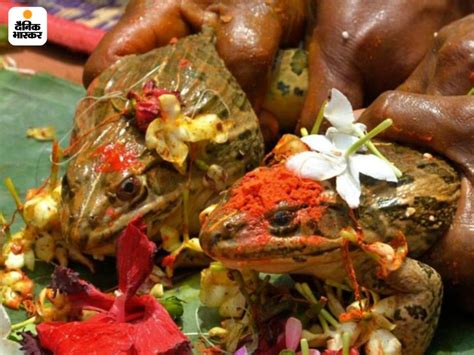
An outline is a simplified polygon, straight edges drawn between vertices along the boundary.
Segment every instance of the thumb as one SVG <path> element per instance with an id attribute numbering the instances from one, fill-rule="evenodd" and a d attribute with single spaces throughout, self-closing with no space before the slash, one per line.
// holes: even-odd
<path id="1" fill-rule="evenodd" d="M 474 96 L 435 96 L 396 91 L 388 91 L 380 96 L 364 111 L 359 120 L 372 128 L 386 118 L 392 118 L 394 122 L 393 126 L 386 130 L 383 135 L 388 139 L 423 147 L 429 148 L 445 156 L 460 165 L 467 177 L 472 181 L 474 176 L 474 147 L 472 143 L 474 138 Z"/>
<path id="2" fill-rule="evenodd" d="M 104 70 L 123 56 L 131 54 L 144 53 L 160 46 L 166 45 L 174 37 L 178 38 L 188 35 L 190 31 L 189 27 L 181 17 L 180 7 L 179 2 L 172 0 L 133 0 L 129 2 L 124 15 L 113 29 L 113 30 L 107 33 L 89 58 L 84 67 L 83 82 L 86 87 L 90 84 L 92 80 Z"/>

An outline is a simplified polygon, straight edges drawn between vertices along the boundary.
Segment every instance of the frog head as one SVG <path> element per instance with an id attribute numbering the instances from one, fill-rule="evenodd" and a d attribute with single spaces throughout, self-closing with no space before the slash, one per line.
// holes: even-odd
<path id="1" fill-rule="evenodd" d="M 291 272 L 300 267 L 306 267 L 311 260 L 339 253 L 341 244 L 340 231 L 352 224 L 349 214 L 349 209 L 341 202 L 330 183 L 298 178 L 281 164 L 270 167 L 261 167 L 249 173 L 229 190 L 220 203 L 205 219 L 200 236 L 201 246 L 208 255 L 233 268 L 248 268 L 270 272 Z"/>
<path id="2" fill-rule="evenodd" d="M 62 205 L 61 226 L 68 243 L 87 253 L 97 255 L 106 255 L 113 254 L 115 237 L 132 219 L 139 215 L 145 219 L 150 228 L 167 218 L 179 208 L 186 177 L 182 175 L 152 152 L 145 147 L 143 135 L 125 117 L 87 136 L 87 139 L 77 150 L 69 164 L 62 182 Z M 151 236 L 156 235 L 156 231 L 150 231 Z"/>

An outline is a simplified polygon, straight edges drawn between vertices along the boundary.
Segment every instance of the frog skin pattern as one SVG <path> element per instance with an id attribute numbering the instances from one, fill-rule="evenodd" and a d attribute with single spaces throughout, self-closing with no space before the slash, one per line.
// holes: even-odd
<path id="1" fill-rule="evenodd" d="M 459 191 L 459 178 L 456 172 L 444 161 L 435 157 L 429 157 L 412 149 L 389 143 L 377 143 L 378 147 L 384 155 L 398 167 L 404 174 L 398 183 L 394 184 L 363 178 L 361 205 L 358 210 L 358 223 L 351 218 L 349 210 L 335 192 L 333 183 L 326 181 L 321 183 L 302 178 L 302 185 L 291 186 L 279 175 L 284 167 L 280 164 L 259 168 L 249 173 L 229 190 L 212 212 L 205 217 L 200 236 L 201 245 L 206 254 L 230 268 L 241 269 L 253 269 L 261 272 L 310 274 L 320 279 L 331 279 L 342 283 L 347 277 L 342 256 L 340 231 L 345 227 L 362 228 L 365 240 L 369 243 L 377 241 L 389 242 L 399 230 L 406 236 L 410 255 L 421 255 L 448 229 L 454 214 Z M 357 247 L 349 249 L 359 283 L 384 295 L 392 297 L 394 310 L 392 319 L 397 326 L 393 333 L 401 341 L 405 354 L 422 354 L 428 346 L 436 328 L 439 316 L 443 290 L 440 276 L 434 269 L 414 259 L 406 258 L 402 266 L 384 279 L 377 278 L 377 263 Z M 321 190 L 317 206 L 308 205 L 294 198 L 275 202 L 274 197 L 262 192 L 263 186 L 271 183 L 273 191 L 292 191 L 289 196 L 298 196 L 298 190 L 307 184 L 317 184 Z M 244 185 L 266 174 L 266 179 L 250 193 Z M 265 206 L 269 209 L 252 215 L 248 207 L 258 201 L 257 206 Z M 245 200 L 240 208 L 236 200 L 239 191 L 246 191 Z"/>

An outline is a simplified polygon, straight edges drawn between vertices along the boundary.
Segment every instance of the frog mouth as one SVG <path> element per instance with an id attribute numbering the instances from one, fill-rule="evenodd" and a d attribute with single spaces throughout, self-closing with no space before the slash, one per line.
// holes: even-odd
<path id="1" fill-rule="evenodd" d="M 285 237 L 265 235 L 256 236 L 252 233 L 247 233 L 247 231 L 241 231 L 241 237 L 233 238 L 220 228 L 212 229 L 200 234 L 201 246 L 207 254 L 213 258 L 220 260 L 224 260 L 229 263 L 245 266 L 265 264 L 272 265 L 276 264 L 297 263 L 304 263 L 309 259 L 315 257 L 321 257 L 336 252 L 340 252 L 342 241 L 342 237 L 330 238 L 317 235 L 294 235 Z"/>
<path id="2" fill-rule="evenodd" d="M 260 272 L 275 274 L 297 273 L 304 274 L 317 274 L 319 270 L 331 270 L 335 267 L 337 268 L 342 261 L 340 249 L 339 247 L 309 255 L 287 256 L 280 256 L 246 259 L 235 259 L 219 257 L 219 261 L 228 268 L 241 270 L 244 269 L 251 269 Z"/>
<path id="3" fill-rule="evenodd" d="M 114 243 L 116 238 L 125 227 L 135 218 L 139 216 L 148 221 L 156 222 L 164 219 L 175 210 L 182 198 L 182 189 L 177 189 L 165 195 L 154 196 L 145 203 L 129 212 L 121 215 L 110 223 L 105 223 L 101 226 L 93 230 L 86 235 L 81 234 L 81 226 L 80 221 L 77 221 L 70 226 L 69 239 L 74 243 L 84 241 L 80 249 L 85 253 L 96 255 L 110 255 L 114 253 Z"/>

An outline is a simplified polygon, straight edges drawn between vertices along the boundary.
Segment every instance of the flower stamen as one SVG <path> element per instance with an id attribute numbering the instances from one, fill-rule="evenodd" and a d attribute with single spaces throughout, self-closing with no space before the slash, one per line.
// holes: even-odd
<path id="1" fill-rule="evenodd" d="M 393 124 L 393 120 L 389 118 L 387 118 L 382 122 L 365 135 L 364 135 L 357 141 L 349 147 L 345 153 L 345 156 L 348 157 L 356 152 L 365 144 L 377 135 L 379 134 L 388 128 Z"/>

